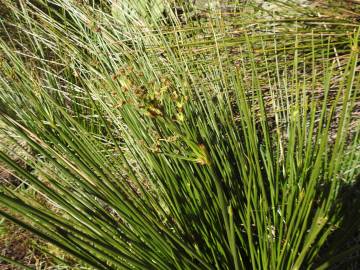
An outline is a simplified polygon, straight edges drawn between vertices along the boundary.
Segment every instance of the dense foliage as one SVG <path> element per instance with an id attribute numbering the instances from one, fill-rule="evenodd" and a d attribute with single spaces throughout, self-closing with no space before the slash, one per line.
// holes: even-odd
<path id="1" fill-rule="evenodd" d="M 11 38 L 11 42 L 1 41 L 0 103 L 1 135 L 12 141 L 12 145 L 2 142 L 0 157 L 3 167 L 22 180 L 18 187 L 2 184 L 0 196 L 1 215 L 29 230 L 72 256 L 62 258 L 60 264 L 97 269 L 325 269 L 355 253 L 359 246 L 344 250 L 344 244 L 360 228 L 359 201 L 344 192 L 355 188 L 360 159 L 359 142 L 359 25 L 350 19 L 321 18 L 313 9 L 277 1 L 278 12 L 273 13 L 250 1 L 204 6 L 161 4 L 162 12 L 143 2 L 123 1 L 127 9 L 110 7 L 110 3 L 85 4 L 80 1 L 39 1 L 11 5 L 19 36 Z M 23 151 L 12 151 L 15 144 Z"/>

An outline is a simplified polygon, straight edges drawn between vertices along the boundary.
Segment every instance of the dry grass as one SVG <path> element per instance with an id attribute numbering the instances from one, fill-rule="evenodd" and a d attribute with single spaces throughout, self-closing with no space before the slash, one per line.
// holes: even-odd
<path id="1" fill-rule="evenodd" d="M 5 220 L 1 225 L 0 242 L 0 254 L 6 257 L 19 262 L 23 264 L 34 268 L 35 269 L 48 269 L 53 263 L 50 258 L 43 253 L 38 249 L 38 246 L 43 246 L 44 244 L 41 240 L 27 231 L 12 223 Z M 0 270 L 15 270 L 20 269 L 17 267 L 5 262 L 0 262 Z"/>

